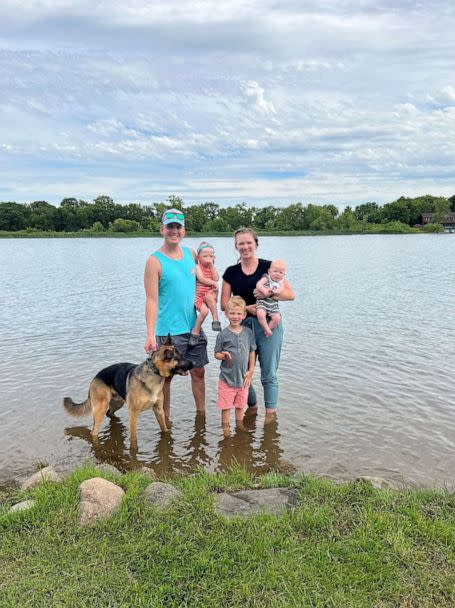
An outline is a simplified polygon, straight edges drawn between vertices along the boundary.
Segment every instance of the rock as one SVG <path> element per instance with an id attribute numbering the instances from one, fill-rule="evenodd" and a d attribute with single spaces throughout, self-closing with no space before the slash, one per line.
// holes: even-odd
<path id="1" fill-rule="evenodd" d="M 114 466 L 108 463 L 100 463 L 102 464 L 97 464 L 95 465 L 97 469 L 101 472 L 106 473 L 117 475 L 121 475 L 122 473 Z"/>
<path id="2" fill-rule="evenodd" d="M 289 488 L 267 488 L 265 489 L 244 490 L 230 493 L 222 493 L 217 496 L 215 501 L 218 514 L 228 517 L 241 516 L 247 516 L 259 513 L 265 513 L 280 514 L 296 504 L 297 500 L 297 491 Z"/>
<path id="3" fill-rule="evenodd" d="M 153 469 L 144 465 L 134 471 L 136 472 L 145 475 L 153 479 L 156 479 L 156 475 Z"/>
<path id="4" fill-rule="evenodd" d="M 11 507 L 10 512 L 10 513 L 15 512 L 17 512 L 27 510 L 31 508 L 35 505 L 36 500 L 27 500 L 16 504 Z"/>
<path id="5" fill-rule="evenodd" d="M 80 522 L 83 526 L 101 518 L 108 517 L 114 514 L 120 505 L 123 495 L 125 494 L 123 489 L 111 482 L 101 478 L 97 477 L 81 482 L 80 489 L 81 500 L 80 505 Z"/>
<path id="6" fill-rule="evenodd" d="M 394 485 L 390 482 L 380 477 L 368 476 L 361 476 L 355 480 L 371 484 L 374 487 L 378 489 L 394 489 Z"/>
<path id="7" fill-rule="evenodd" d="M 181 497 L 182 493 L 172 485 L 160 482 L 152 482 L 145 490 L 144 494 L 147 501 L 154 506 L 164 509 L 170 507 L 173 501 Z"/>
<path id="8" fill-rule="evenodd" d="M 61 483 L 64 479 L 50 466 L 41 469 L 40 470 L 22 483 L 22 489 L 30 489 L 34 487 L 43 481 L 49 481 L 57 483 Z"/>

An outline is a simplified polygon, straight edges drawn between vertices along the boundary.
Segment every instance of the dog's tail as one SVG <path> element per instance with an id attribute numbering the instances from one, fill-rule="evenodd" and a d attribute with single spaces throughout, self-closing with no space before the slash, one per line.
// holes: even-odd
<path id="1" fill-rule="evenodd" d="M 66 411 L 72 416 L 77 417 L 81 417 L 86 415 L 90 413 L 92 409 L 91 401 L 89 395 L 86 400 L 80 403 L 76 403 L 69 397 L 65 397 L 63 401 L 63 405 Z"/>

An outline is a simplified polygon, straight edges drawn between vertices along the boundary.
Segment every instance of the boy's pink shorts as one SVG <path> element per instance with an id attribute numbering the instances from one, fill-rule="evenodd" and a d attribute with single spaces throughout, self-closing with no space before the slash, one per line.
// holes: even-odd
<path id="1" fill-rule="evenodd" d="M 230 387 L 227 383 L 222 380 L 219 380 L 218 387 L 218 408 L 224 410 L 229 409 L 233 407 L 238 408 L 243 408 L 247 406 L 248 387 Z"/>

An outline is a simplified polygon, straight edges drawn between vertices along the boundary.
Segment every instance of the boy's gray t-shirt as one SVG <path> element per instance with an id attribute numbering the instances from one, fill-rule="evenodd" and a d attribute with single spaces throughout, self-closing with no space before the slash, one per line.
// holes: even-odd
<path id="1" fill-rule="evenodd" d="M 227 367 L 225 359 L 221 361 L 220 372 L 220 380 L 222 380 L 232 387 L 244 387 L 244 377 L 248 369 L 249 353 L 256 350 L 256 343 L 252 330 L 246 326 L 242 326 L 242 331 L 238 334 L 234 333 L 227 327 L 220 332 L 217 337 L 215 347 L 215 352 L 228 351 L 231 355 L 231 367 Z"/>

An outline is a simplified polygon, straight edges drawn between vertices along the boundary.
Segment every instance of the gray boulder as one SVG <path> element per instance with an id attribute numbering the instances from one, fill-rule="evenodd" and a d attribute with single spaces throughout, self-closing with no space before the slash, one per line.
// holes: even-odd
<path id="1" fill-rule="evenodd" d="M 380 477 L 370 476 L 361 476 L 355 481 L 358 481 L 371 484 L 374 488 L 379 489 L 396 489 L 393 483 L 385 479 Z"/>
<path id="2" fill-rule="evenodd" d="M 35 505 L 35 500 L 28 500 L 20 502 L 14 505 L 10 508 L 10 513 L 15 512 L 17 512 L 27 510 L 31 508 Z"/>
<path id="3" fill-rule="evenodd" d="M 86 525 L 102 518 L 108 517 L 114 514 L 119 507 L 124 494 L 124 490 L 115 484 L 102 478 L 97 477 L 82 482 L 80 486 L 80 494 L 81 498 L 80 505 L 80 524 Z"/>
<path id="4" fill-rule="evenodd" d="M 169 508 L 174 501 L 182 496 L 182 493 L 172 485 L 160 482 L 152 482 L 145 490 L 144 494 L 147 501 L 154 506 L 162 509 Z"/>
<path id="5" fill-rule="evenodd" d="M 117 475 L 121 475 L 122 474 L 120 470 L 119 470 L 114 466 L 108 463 L 100 463 L 102 464 L 97 464 L 95 465 L 97 469 L 101 472 L 111 474 Z"/>
<path id="6" fill-rule="evenodd" d="M 229 493 L 222 493 L 216 496 L 215 505 L 217 513 L 226 517 L 243 516 L 247 516 L 259 513 L 270 513 L 278 515 L 281 514 L 296 504 L 298 495 L 296 489 L 284 488 L 268 488 L 264 489 L 259 489 L 245 490 Z"/>
<path id="7" fill-rule="evenodd" d="M 43 481 L 49 481 L 59 483 L 63 482 L 63 478 L 56 472 L 52 466 L 48 466 L 41 469 L 36 473 L 22 483 L 22 489 L 30 489 L 41 483 Z"/>

